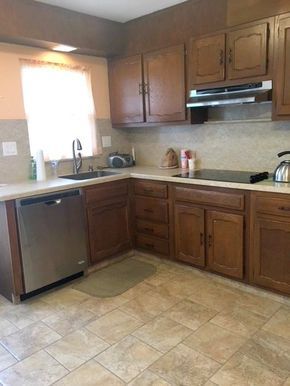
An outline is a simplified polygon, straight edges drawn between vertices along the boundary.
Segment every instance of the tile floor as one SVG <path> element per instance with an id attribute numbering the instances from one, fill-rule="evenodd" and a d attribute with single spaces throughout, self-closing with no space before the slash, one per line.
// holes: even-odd
<path id="1" fill-rule="evenodd" d="M 38 385 L 117 386 L 121 385 L 140 386 L 168 386 L 219 385 L 223 386 L 242 385 L 261 386 L 290 385 L 290 299 L 259 290 L 187 267 L 146 256 L 134 257 L 148 260 L 157 267 L 157 273 L 120 296 L 104 299 L 92 297 L 72 288 L 72 284 L 15 306 L 0 297 L 0 384 L 15 386 Z"/>

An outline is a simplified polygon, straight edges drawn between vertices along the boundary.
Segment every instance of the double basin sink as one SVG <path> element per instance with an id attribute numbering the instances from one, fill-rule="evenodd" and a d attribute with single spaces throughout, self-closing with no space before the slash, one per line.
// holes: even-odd
<path id="1" fill-rule="evenodd" d="M 63 176 L 59 176 L 59 178 L 69 179 L 74 180 L 84 180 L 97 178 L 115 175 L 119 174 L 119 173 L 101 170 L 97 170 L 97 171 L 86 172 L 82 173 L 67 175 Z"/>

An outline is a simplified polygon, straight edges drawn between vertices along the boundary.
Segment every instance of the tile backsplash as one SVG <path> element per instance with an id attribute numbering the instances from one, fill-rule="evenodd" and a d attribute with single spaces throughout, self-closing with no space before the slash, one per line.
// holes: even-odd
<path id="1" fill-rule="evenodd" d="M 113 129 L 109 119 L 98 119 L 97 123 L 101 136 L 111 136 L 112 146 L 103 149 L 103 155 L 93 158 L 87 158 L 83 160 L 83 171 L 88 170 L 88 165 L 93 164 L 94 168 L 106 165 L 106 159 L 108 154 L 113 151 L 130 152 L 133 145 L 136 151 L 137 165 L 152 166 L 159 166 L 161 158 L 168 147 L 173 147 L 178 153 L 183 147 L 197 152 L 198 166 L 208 168 L 268 171 L 273 171 L 279 162 L 277 153 L 284 150 L 290 150 L 290 122 L 273 122 L 269 120 L 269 107 L 259 107 L 257 111 L 261 121 L 231 121 L 239 118 L 238 107 L 230 111 L 216 112 L 211 113 L 211 119 L 215 121 L 200 125 L 190 125 L 138 128 Z M 0 144 L 4 141 L 13 141 L 17 142 L 18 156 L 3 157 L 1 145 L 0 147 L 0 183 L 9 183 L 27 180 L 29 175 L 30 150 L 29 145 L 27 124 L 25 120 L 0 120 Z M 72 160 L 59 162 L 58 175 L 72 173 Z M 51 164 L 46 163 L 48 177 L 52 175 Z M 242 113 L 243 119 L 252 118 Z"/>

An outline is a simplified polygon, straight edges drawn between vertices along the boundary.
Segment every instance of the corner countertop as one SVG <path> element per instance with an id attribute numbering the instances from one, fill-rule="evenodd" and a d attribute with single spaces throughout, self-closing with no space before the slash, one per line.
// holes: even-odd
<path id="1" fill-rule="evenodd" d="M 194 185 L 237 189 L 266 192 L 290 194 L 290 183 L 276 183 L 269 179 L 255 184 L 245 183 L 236 183 L 228 182 L 181 178 L 173 177 L 185 170 L 179 169 L 160 169 L 157 167 L 148 167 L 136 166 L 134 167 L 119 169 L 105 169 L 119 173 L 115 175 L 79 181 L 60 178 L 49 179 L 43 182 L 27 181 L 15 184 L 0 185 L 0 201 L 4 201 L 60 191 L 64 190 L 77 188 L 130 178 L 155 180 L 160 181 L 180 183 Z"/>

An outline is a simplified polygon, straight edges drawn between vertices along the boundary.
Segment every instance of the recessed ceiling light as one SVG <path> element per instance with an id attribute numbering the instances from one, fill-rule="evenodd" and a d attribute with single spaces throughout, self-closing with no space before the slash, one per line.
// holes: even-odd
<path id="1" fill-rule="evenodd" d="M 64 45 L 60 44 L 58 45 L 57 45 L 53 47 L 52 46 L 52 50 L 57 51 L 66 52 L 70 52 L 76 50 L 77 50 L 77 48 L 72 46 Z"/>

